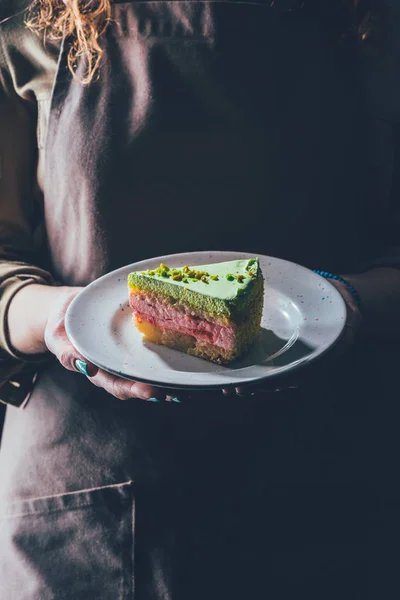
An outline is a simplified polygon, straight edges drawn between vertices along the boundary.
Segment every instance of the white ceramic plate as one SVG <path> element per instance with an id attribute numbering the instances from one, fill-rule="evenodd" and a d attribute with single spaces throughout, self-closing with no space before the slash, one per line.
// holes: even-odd
<path id="1" fill-rule="evenodd" d="M 253 254 L 217 251 L 188 253 L 158 257 L 125 266 L 102 277 L 87 286 L 71 303 L 66 316 L 66 331 L 73 344 L 84 357 L 105 370 L 125 378 L 170 388 L 185 389 L 203 388 L 213 389 L 252 383 L 287 373 L 318 358 L 338 340 L 345 326 L 346 314 L 345 304 L 339 292 L 327 281 L 306 268 L 280 259 L 264 256 L 259 257 L 265 280 L 264 306 L 260 336 L 251 349 L 245 356 L 229 366 L 220 366 L 156 344 L 143 342 L 142 336 L 132 324 L 132 313 L 128 303 L 127 276 L 132 271 L 156 268 L 162 261 L 172 267 L 193 266 L 225 261 L 252 258 Z"/>

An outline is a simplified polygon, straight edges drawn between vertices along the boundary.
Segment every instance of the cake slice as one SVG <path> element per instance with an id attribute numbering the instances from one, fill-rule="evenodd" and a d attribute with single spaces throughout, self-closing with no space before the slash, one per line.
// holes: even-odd
<path id="1" fill-rule="evenodd" d="M 257 257 L 249 260 L 239 260 L 193 267 L 171 268 L 163 264 L 153 270 L 130 273 L 128 277 L 129 301 L 133 312 L 135 324 L 146 340 L 161 344 L 219 364 L 227 364 L 243 354 L 254 341 L 259 332 L 263 305 L 263 278 Z"/>

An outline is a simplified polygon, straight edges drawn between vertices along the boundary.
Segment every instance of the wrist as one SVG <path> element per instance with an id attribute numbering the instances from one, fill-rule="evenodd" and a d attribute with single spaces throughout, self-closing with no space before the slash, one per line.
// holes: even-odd
<path id="1" fill-rule="evenodd" d="M 363 315 L 360 306 L 360 302 L 357 303 L 353 295 L 346 284 L 340 281 L 336 280 L 330 280 L 330 283 L 338 290 L 342 297 L 346 305 L 347 317 L 346 321 L 346 325 L 352 329 L 354 335 L 361 333 L 362 329 L 363 321 Z M 345 277 L 346 281 L 349 280 Z"/>
<path id="2" fill-rule="evenodd" d="M 315 271 L 315 272 L 329 281 L 329 283 L 335 287 L 345 302 L 347 315 L 346 320 L 346 335 L 347 345 L 354 342 L 361 332 L 363 323 L 363 316 L 361 310 L 361 297 L 358 290 L 350 280 L 345 275 L 344 277 L 323 271 Z"/>
<path id="3" fill-rule="evenodd" d="M 10 344 L 17 354 L 28 355 L 39 355 L 47 352 L 47 347 L 45 341 L 45 334 L 48 318 L 54 306 L 59 303 L 61 298 L 71 296 L 71 300 L 76 293 L 76 288 L 51 286 L 34 283 L 25 286 L 18 291 L 13 298 L 9 306 L 6 325 L 8 330 L 8 335 Z"/>
<path id="4" fill-rule="evenodd" d="M 347 297 L 351 297 L 353 302 L 357 307 L 361 307 L 361 299 L 359 294 L 357 290 L 349 279 L 326 271 L 314 270 L 314 274 L 315 273 L 328 280 L 340 284 L 339 289 L 346 289 L 347 293 L 343 295 Z"/>

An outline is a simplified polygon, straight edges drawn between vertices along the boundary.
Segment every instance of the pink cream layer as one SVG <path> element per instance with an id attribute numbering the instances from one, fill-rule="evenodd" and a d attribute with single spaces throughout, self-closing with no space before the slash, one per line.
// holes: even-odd
<path id="1" fill-rule="evenodd" d="M 162 301 L 157 298 L 141 293 L 131 292 L 129 297 L 130 305 L 136 318 L 140 321 L 146 321 L 154 325 L 159 328 L 169 330 L 184 335 L 190 335 L 201 340 L 205 341 L 229 351 L 234 347 L 236 339 L 235 331 L 232 326 L 224 326 L 208 321 L 204 318 L 192 314 L 189 309 L 185 310 L 177 310 L 175 306 Z"/>

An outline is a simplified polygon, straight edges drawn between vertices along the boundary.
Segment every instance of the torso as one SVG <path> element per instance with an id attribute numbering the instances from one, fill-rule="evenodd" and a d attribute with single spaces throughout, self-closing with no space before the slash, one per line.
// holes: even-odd
<path id="1" fill-rule="evenodd" d="M 314 267 L 346 271 L 367 258 L 374 205 L 369 200 L 370 179 L 364 141 L 366 120 L 358 102 L 359 88 L 352 56 L 331 42 L 319 19 L 273 15 L 265 5 L 256 3 L 128 2 L 114 7 L 115 20 L 103 42 L 106 52 L 100 80 L 87 89 L 71 80 L 62 60 L 47 128 L 47 119 L 54 62 L 47 57 L 46 85 L 42 86 L 43 117 L 48 133 L 46 149 L 39 135 L 40 155 L 45 157 L 44 206 L 51 263 L 57 278 L 68 284 L 86 284 L 108 270 L 147 256 L 203 248 L 240 250 L 281 256 Z M 135 401 L 122 406 L 79 376 L 52 364 L 41 375 L 26 410 L 8 414 L 2 453 L 2 492 L 5 499 L 41 496 L 134 480 L 140 504 L 141 542 L 149 557 L 154 550 L 147 541 L 154 535 L 163 560 L 170 555 L 190 565 L 184 545 L 169 546 L 161 536 L 176 525 L 185 539 L 185 523 L 198 514 L 197 539 L 212 540 L 216 530 L 201 509 L 215 494 L 218 516 L 225 515 L 221 498 L 235 498 L 228 485 L 238 477 L 246 483 L 234 509 L 253 516 L 252 528 L 261 514 L 260 539 L 269 534 L 262 503 L 253 505 L 271 483 L 319 479 L 323 454 L 318 442 L 338 411 L 352 402 L 354 430 L 363 426 L 363 413 L 357 398 L 361 361 L 344 387 L 343 373 L 313 389 L 284 396 L 280 404 L 265 400 L 223 402 L 214 394 L 180 412 L 181 407 L 145 405 Z M 185 512 L 170 508 L 182 481 L 189 482 L 183 497 Z M 166 519 L 158 534 L 152 530 L 152 505 Z M 35 88 L 20 82 L 20 90 L 34 101 Z M 353 470 L 341 457 L 339 471 L 350 477 Z M 164 494 L 172 517 L 162 512 Z M 185 598 L 198 598 L 191 585 Z M 173 597 L 154 592 L 154 597 Z M 16 60 L 24 59 L 21 48 Z M 353 439 L 356 462 L 359 455 Z"/>

